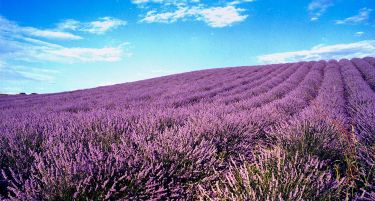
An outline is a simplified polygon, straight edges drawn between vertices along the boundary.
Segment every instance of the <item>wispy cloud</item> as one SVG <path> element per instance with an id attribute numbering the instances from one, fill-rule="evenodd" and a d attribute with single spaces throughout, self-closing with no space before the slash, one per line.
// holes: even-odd
<path id="1" fill-rule="evenodd" d="M 14 61 L 19 61 L 35 63 L 40 62 L 54 62 L 65 63 L 88 62 L 104 61 L 109 62 L 119 61 L 125 56 L 129 54 L 125 50 L 128 43 L 121 44 L 117 46 L 113 47 L 92 48 L 78 47 L 68 47 L 31 38 L 8 38 L 0 37 L 0 59 L 7 61 L 11 60 Z"/>
<path id="2" fill-rule="evenodd" d="M 358 57 L 375 56 L 375 40 L 366 40 L 368 41 L 363 41 L 352 43 L 345 44 L 327 45 L 318 45 L 314 47 L 309 50 L 304 50 L 300 51 L 279 53 L 264 55 L 258 57 L 258 60 L 263 63 L 280 63 L 300 61 L 320 60 L 324 59 L 325 60 L 333 59 L 350 58 Z"/>
<path id="3" fill-rule="evenodd" d="M 154 3 L 167 3 L 180 2 L 177 0 L 130 0 L 133 1 L 131 2 L 135 4 L 139 4 Z"/>
<path id="4" fill-rule="evenodd" d="M 63 48 L 52 49 L 45 52 L 50 60 L 60 62 L 71 62 L 69 63 L 78 62 L 94 62 L 98 61 L 113 62 L 121 60 L 125 53 L 123 49 L 124 44 L 122 44 L 116 47 L 93 48 L 82 48 L 78 47 L 70 48 L 61 47 Z"/>
<path id="5" fill-rule="evenodd" d="M 185 5 L 191 3 L 199 3 L 202 1 L 198 0 L 130 0 L 135 4 L 144 4 L 153 3 L 167 5 Z"/>
<path id="6" fill-rule="evenodd" d="M 86 32 L 94 34 L 102 34 L 108 31 L 118 28 L 118 27 L 126 25 L 127 23 L 126 21 L 111 17 L 103 17 L 94 21 L 88 22 L 82 22 L 72 19 L 68 19 L 61 22 L 57 25 L 57 28 L 61 30 L 68 30 Z"/>
<path id="7" fill-rule="evenodd" d="M 230 2 L 229 1 L 228 5 L 236 5 L 244 3 L 254 2 L 256 0 L 235 0 Z"/>
<path id="8" fill-rule="evenodd" d="M 356 36 L 360 37 L 363 36 L 364 32 L 360 31 L 359 31 L 355 33 L 355 37 Z"/>
<path id="9" fill-rule="evenodd" d="M 203 21 L 208 25 L 215 28 L 220 28 L 230 26 L 236 23 L 244 21 L 248 16 L 240 14 L 245 10 L 243 9 L 237 8 L 233 6 L 217 7 L 210 7 L 206 8 L 196 6 L 198 7 L 181 7 L 176 10 L 172 12 L 157 13 L 155 10 L 149 11 L 146 15 L 141 21 L 142 22 L 153 23 L 157 22 L 158 23 L 171 23 L 175 22 L 179 20 L 183 20 L 190 19 L 198 21 Z"/>
<path id="10" fill-rule="evenodd" d="M 188 20 L 205 22 L 208 26 L 216 28 L 221 28 L 231 26 L 236 23 L 243 22 L 249 15 L 243 14 L 246 10 L 237 6 L 243 3 L 252 2 L 255 0 L 244 0 L 222 1 L 218 2 L 213 5 L 197 0 L 133 0 L 133 3 L 144 6 L 141 8 L 147 9 L 151 8 L 143 5 L 153 4 L 157 4 L 160 6 L 152 6 L 152 9 L 147 12 L 139 22 L 154 23 L 173 23 L 179 21 L 186 21 Z"/>
<path id="11" fill-rule="evenodd" d="M 67 46 L 62 44 L 62 39 L 67 40 L 74 40 L 82 38 L 65 30 L 76 30 L 77 23 L 73 20 L 64 24 L 64 29 L 58 31 L 54 30 L 46 30 L 28 26 L 28 27 L 21 26 L 3 17 L 0 17 L 0 79 L 9 82 L 13 81 L 42 82 L 52 82 L 56 72 L 47 68 L 43 68 L 43 66 L 62 63 L 67 64 L 83 62 L 113 62 L 118 61 L 130 55 L 128 51 L 129 43 L 122 43 L 116 46 L 98 47 Z M 92 23 L 93 32 L 97 33 L 101 33 L 115 26 L 107 21 L 114 21 L 110 18 L 102 18 L 104 24 L 98 23 Z M 59 26 L 63 26 L 61 23 Z"/>
<path id="12" fill-rule="evenodd" d="M 60 30 L 71 30 L 75 31 L 79 29 L 81 26 L 81 22 L 78 21 L 73 19 L 69 19 L 65 20 L 57 24 L 57 29 Z"/>
<path id="13" fill-rule="evenodd" d="M 309 3 L 308 7 L 309 15 L 310 15 L 310 19 L 311 21 L 315 21 L 319 19 L 326 11 L 329 7 L 333 6 L 334 2 L 333 0 L 313 0 Z"/>
<path id="14" fill-rule="evenodd" d="M 33 27 L 23 27 L 2 17 L 0 19 L 0 25 L 0 61 L 6 62 L 10 60 L 15 61 L 40 62 L 47 61 L 51 61 L 64 63 L 83 62 L 107 61 L 109 62 L 121 60 L 122 56 L 129 54 L 125 50 L 128 44 L 129 43 L 123 43 L 113 47 L 90 48 L 84 47 L 68 47 L 40 39 L 40 38 L 51 38 L 52 36 L 62 38 L 67 38 L 68 36 L 64 35 L 65 32 L 54 32 L 50 33 Z M 98 25 L 98 32 L 108 29 L 108 25 Z M 73 30 L 74 22 L 69 25 Z"/>
<path id="15" fill-rule="evenodd" d="M 156 10 L 148 11 L 146 15 L 140 22 L 155 23 L 155 22 L 162 23 L 171 23 L 175 22 L 180 19 L 184 18 L 189 15 L 190 15 L 189 10 L 186 8 L 179 8 L 178 10 L 171 12 L 157 13 L 157 11 Z"/>
<path id="16" fill-rule="evenodd" d="M 18 65 L 4 65 L 3 68 L 0 68 L 0 76 L 1 80 L 6 81 L 18 80 L 18 81 L 22 80 L 27 81 L 32 81 L 49 82 L 53 82 L 54 78 L 55 75 L 59 73 L 59 71 L 50 69 L 40 68 L 31 67 Z"/>
<path id="17" fill-rule="evenodd" d="M 85 31 L 96 34 L 102 34 L 109 30 L 114 29 L 120 26 L 126 25 L 126 23 L 125 21 L 109 17 L 105 17 L 101 18 L 99 20 L 90 22 L 85 29 L 82 29 Z"/>
<path id="18" fill-rule="evenodd" d="M 367 8 L 363 8 L 361 9 L 360 9 L 358 14 L 347 18 L 342 20 L 336 20 L 336 24 L 357 24 L 361 23 L 366 22 L 369 20 L 370 14 L 372 11 L 372 9 Z"/>
<path id="19" fill-rule="evenodd" d="M 206 1 L 196 0 L 132 0 L 132 3 L 140 5 L 141 4 L 146 4 L 151 3 L 169 5 L 183 5 L 195 3 L 199 3 L 201 4 Z M 252 2 L 256 1 L 254 0 L 237 0 L 227 1 L 223 0 L 225 1 L 220 1 L 226 3 L 229 5 L 235 5 L 243 3 Z"/>
<path id="20" fill-rule="evenodd" d="M 4 35 L 5 34 L 19 34 L 28 36 L 32 36 L 40 38 L 52 39 L 56 39 L 73 40 L 82 39 L 82 37 L 73 34 L 68 32 L 54 30 L 44 29 L 40 29 L 32 27 L 24 27 L 20 26 L 13 22 L 8 20 L 0 15 L 0 34 Z"/>
<path id="21" fill-rule="evenodd" d="M 47 30 L 41 30 L 34 28 L 31 27 L 27 27 L 23 29 L 24 33 L 26 33 L 32 36 L 51 39 L 66 39 L 73 40 L 82 39 L 82 37 L 75 35 L 71 33 L 57 31 Z"/>
<path id="22" fill-rule="evenodd" d="M 196 18 L 198 20 L 202 20 L 208 24 L 209 26 L 218 28 L 230 26 L 235 23 L 244 21 L 248 16 L 249 15 L 242 15 L 241 13 L 246 10 L 240 8 L 236 8 L 233 6 L 227 6 L 225 7 L 213 7 L 205 9 L 198 10 Z"/>

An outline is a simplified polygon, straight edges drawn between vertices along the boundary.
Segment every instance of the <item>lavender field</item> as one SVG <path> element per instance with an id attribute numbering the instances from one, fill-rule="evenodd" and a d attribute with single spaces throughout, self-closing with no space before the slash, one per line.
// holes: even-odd
<path id="1" fill-rule="evenodd" d="M 203 70 L 105 87 L 53 94 L 0 96 L 0 199 L 9 200 L 375 200 L 375 58 L 368 57 L 361 59 L 321 61 Z"/>

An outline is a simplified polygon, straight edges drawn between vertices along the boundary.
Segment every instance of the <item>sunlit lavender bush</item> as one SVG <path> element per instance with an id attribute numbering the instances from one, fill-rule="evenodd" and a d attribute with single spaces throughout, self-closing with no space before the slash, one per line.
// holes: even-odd
<path id="1" fill-rule="evenodd" d="M 368 57 L 363 59 L 291 63 L 261 66 L 211 69 L 92 89 L 53 94 L 0 96 L 0 200 L 229 200 L 375 200 L 375 87 L 375 59 Z"/>
<path id="2" fill-rule="evenodd" d="M 275 147 L 270 150 L 262 149 L 254 153 L 254 160 L 250 163 L 245 160 L 242 164 L 238 165 L 234 163 L 230 165 L 228 171 L 221 176 L 216 182 L 208 187 L 201 187 L 202 199 L 217 200 L 229 199 L 230 200 L 321 200 L 338 199 L 337 189 L 340 185 L 340 181 L 336 181 L 333 176 L 325 167 L 326 164 L 315 157 L 311 156 L 307 156 L 301 157 L 300 153 L 289 154 L 279 147 Z"/>

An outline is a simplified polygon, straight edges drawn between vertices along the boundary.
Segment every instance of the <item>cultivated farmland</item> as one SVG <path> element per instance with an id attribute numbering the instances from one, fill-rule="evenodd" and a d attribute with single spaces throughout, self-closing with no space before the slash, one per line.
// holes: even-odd
<path id="1" fill-rule="evenodd" d="M 141 200 L 155 199 L 208 200 L 338 200 L 342 199 L 375 200 L 375 58 L 368 57 L 361 59 L 321 61 L 203 70 L 99 88 L 52 94 L 0 96 L 0 188 L 0 199 L 21 200 L 116 200 L 120 199 Z"/>

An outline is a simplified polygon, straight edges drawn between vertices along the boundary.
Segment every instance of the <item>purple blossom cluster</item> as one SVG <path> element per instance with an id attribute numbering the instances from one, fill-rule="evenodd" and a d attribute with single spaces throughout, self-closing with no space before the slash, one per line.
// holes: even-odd
<path id="1" fill-rule="evenodd" d="M 375 200 L 375 59 L 368 57 L 363 59 L 320 61 L 203 70 L 105 87 L 52 94 L 0 96 L 0 200 L 224 200 L 329 200 L 351 199 L 356 200 Z"/>

